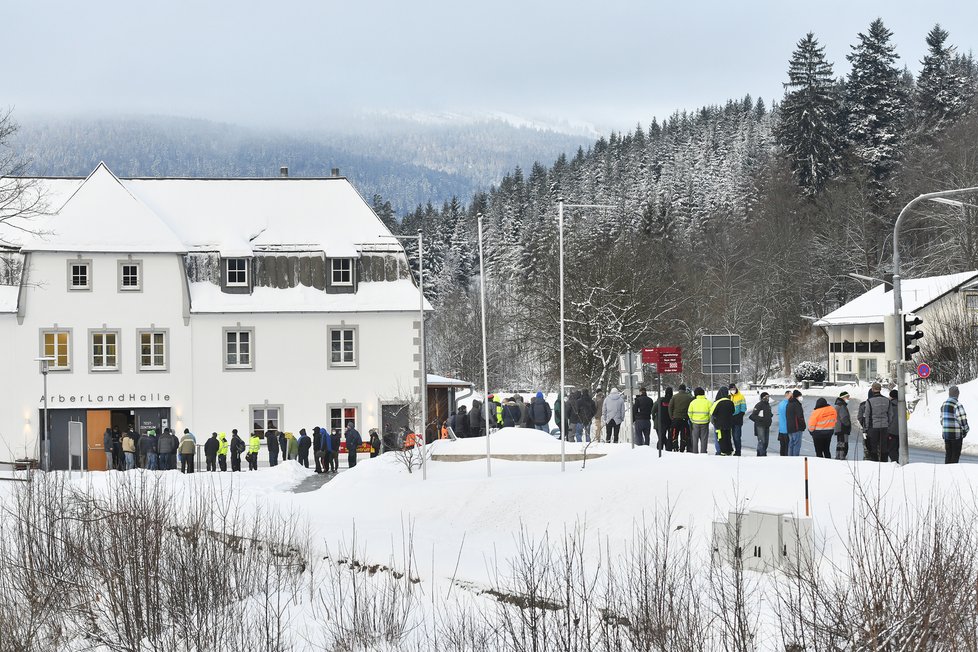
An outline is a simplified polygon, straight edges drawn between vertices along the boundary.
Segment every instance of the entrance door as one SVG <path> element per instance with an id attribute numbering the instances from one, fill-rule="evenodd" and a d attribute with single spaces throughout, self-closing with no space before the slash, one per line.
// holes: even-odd
<path id="1" fill-rule="evenodd" d="M 48 417 L 48 426 L 49 436 L 42 443 L 42 457 L 46 448 L 48 455 L 45 467 L 50 470 L 67 470 L 69 466 L 69 442 L 68 433 L 70 420 L 80 422 L 85 426 L 87 417 L 85 409 L 76 409 L 61 409 L 49 410 Z M 43 410 L 38 413 L 39 423 L 43 423 Z M 104 428 L 99 432 L 104 432 Z"/>
<path id="2" fill-rule="evenodd" d="M 88 410 L 86 421 L 86 436 L 88 457 L 87 464 L 84 468 L 88 470 L 106 470 L 106 452 L 103 445 L 105 430 L 111 427 L 111 410 Z"/>
<path id="3" fill-rule="evenodd" d="M 381 410 L 381 430 L 384 442 L 384 446 L 385 450 L 399 449 L 404 444 L 400 440 L 401 429 L 409 426 L 409 406 L 406 404 L 383 404 Z"/>

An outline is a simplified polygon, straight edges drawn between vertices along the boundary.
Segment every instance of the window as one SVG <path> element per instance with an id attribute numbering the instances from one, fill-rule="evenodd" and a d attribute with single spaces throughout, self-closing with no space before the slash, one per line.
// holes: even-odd
<path id="1" fill-rule="evenodd" d="M 141 269 L 142 265 L 141 261 L 129 260 L 119 261 L 119 291 L 141 291 Z"/>
<path id="2" fill-rule="evenodd" d="M 341 432 L 345 432 L 346 424 L 353 421 L 355 429 L 357 426 L 357 415 L 358 411 L 356 406 L 340 406 L 329 408 L 329 427 L 331 432 L 337 429 Z"/>
<path id="3" fill-rule="evenodd" d="M 846 373 L 851 373 L 853 369 L 853 362 L 851 358 L 845 360 L 845 369 Z"/>
<path id="4" fill-rule="evenodd" d="M 978 311 L 978 294 L 974 293 L 966 294 L 967 308 L 972 311 Z"/>
<path id="5" fill-rule="evenodd" d="M 68 263 L 68 289 L 86 291 L 92 289 L 91 268 L 91 260 L 70 260 Z"/>
<path id="6" fill-rule="evenodd" d="M 91 331 L 91 352 L 90 369 L 93 371 L 116 371 L 119 369 L 118 360 L 118 331 Z"/>
<path id="7" fill-rule="evenodd" d="M 53 371 L 57 370 L 61 371 L 70 370 L 71 365 L 70 348 L 70 331 L 66 330 L 50 330 L 42 332 L 42 357 L 51 359 L 48 363 L 48 369 Z"/>
<path id="8" fill-rule="evenodd" d="M 139 331 L 139 338 L 140 345 L 139 356 L 139 370 L 165 370 L 167 367 L 166 331 Z"/>
<path id="9" fill-rule="evenodd" d="M 224 362 L 225 369 L 253 369 L 253 329 L 246 329 L 236 328 L 224 330 L 224 349 L 225 353 Z"/>
<path id="10" fill-rule="evenodd" d="M 251 410 L 253 422 L 252 430 L 260 436 L 264 436 L 264 433 L 272 431 L 280 431 L 282 426 L 281 419 L 282 410 L 281 406 L 264 406 L 260 407 L 252 407 Z"/>
<path id="11" fill-rule="evenodd" d="M 346 327 L 329 328 L 330 348 L 329 367 L 355 367 L 357 364 L 356 353 L 356 328 Z"/>
<path id="12" fill-rule="evenodd" d="M 861 380 L 872 381 L 876 380 L 877 376 L 877 360 L 874 358 L 861 358 L 858 360 L 859 368 L 859 377 Z"/>
<path id="13" fill-rule="evenodd" d="M 227 286 L 232 287 L 245 287 L 249 285 L 248 276 L 248 261 L 244 258 L 226 258 Z"/>
<path id="14" fill-rule="evenodd" d="M 335 286 L 352 286 L 353 282 L 353 260 L 348 258 L 342 258 L 338 259 L 331 259 L 331 284 Z"/>

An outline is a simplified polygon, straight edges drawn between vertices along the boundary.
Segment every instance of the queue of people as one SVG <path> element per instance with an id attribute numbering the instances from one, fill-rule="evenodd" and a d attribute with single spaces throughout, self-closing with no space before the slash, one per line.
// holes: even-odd
<path id="1" fill-rule="evenodd" d="M 275 466 L 281 461 L 294 460 L 309 469 L 311 450 L 317 473 L 338 473 L 341 449 L 345 442 L 348 468 L 356 467 L 359 450 L 366 447 L 354 423 L 349 421 L 343 433 L 338 427 L 330 431 L 326 428 L 314 427 L 311 438 L 304 428 L 300 429 L 298 437 L 277 431 L 251 432 L 247 441 L 233 428 L 230 439 L 223 433 L 213 432 L 203 445 L 204 466 L 208 472 L 223 472 L 228 470 L 228 457 L 232 473 L 242 471 L 242 454 L 250 471 L 258 470 L 260 452 L 264 448 L 267 452 L 269 466 Z M 145 434 L 136 432 L 130 427 L 124 434 L 117 428 L 106 428 L 103 437 L 103 444 L 106 456 L 106 470 L 124 471 L 139 468 L 150 470 L 173 470 L 179 467 L 182 473 L 193 473 L 198 465 L 196 458 L 198 451 L 197 437 L 186 427 L 180 438 L 169 428 L 163 428 L 159 435 L 155 429 L 149 429 Z M 376 429 L 370 429 L 368 444 L 371 458 L 379 455 L 382 445 Z"/>
<path id="2" fill-rule="evenodd" d="M 848 391 L 843 391 L 831 401 L 824 397 L 818 398 L 810 415 L 806 415 L 800 389 L 788 389 L 775 406 L 769 392 L 762 392 L 749 413 L 746 398 L 735 383 L 718 389 L 711 401 L 703 387 L 688 388 L 684 383 L 674 391 L 668 386 L 656 400 L 649 397 L 646 387 L 641 387 L 631 406 L 634 443 L 650 447 L 654 431 L 657 450 L 706 454 L 712 435 L 714 454 L 726 456 L 741 456 L 744 419 L 752 421 L 758 457 L 767 457 L 776 414 L 778 455 L 799 457 L 806 432 L 810 436 L 817 457 L 844 460 L 848 458 L 853 425 L 849 404 L 852 399 Z M 459 438 L 484 435 L 487 411 L 490 430 L 514 426 L 539 429 L 559 437 L 562 419 L 566 419 L 565 440 L 579 442 L 604 441 L 618 443 L 627 401 L 618 389 L 612 388 L 606 396 L 598 390 L 592 395 L 587 389 L 571 391 L 563 401 L 557 396 L 552 409 L 540 391 L 527 403 L 519 393 L 505 399 L 491 393 L 485 406 L 476 399 L 468 410 L 463 406 L 443 424 L 443 437 L 451 430 Z M 899 461 L 898 405 L 896 389 L 891 390 L 884 397 L 881 383 L 873 383 L 866 399 L 859 404 L 856 421 L 863 435 L 863 458 L 868 461 Z M 966 413 L 959 400 L 959 389 L 953 385 L 941 410 L 941 422 L 946 451 L 946 463 L 957 463 L 960 458 L 962 442 L 969 430 Z M 551 430 L 551 417 L 558 426 Z"/>

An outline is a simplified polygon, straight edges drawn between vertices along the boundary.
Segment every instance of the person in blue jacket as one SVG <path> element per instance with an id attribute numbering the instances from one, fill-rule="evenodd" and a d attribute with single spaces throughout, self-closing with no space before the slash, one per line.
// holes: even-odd
<path id="1" fill-rule="evenodd" d="M 779 452 L 780 456 L 788 456 L 788 452 L 789 434 L 787 430 L 787 406 L 792 394 L 791 390 L 785 391 L 783 400 L 778 405 L 778 430 Z"/>

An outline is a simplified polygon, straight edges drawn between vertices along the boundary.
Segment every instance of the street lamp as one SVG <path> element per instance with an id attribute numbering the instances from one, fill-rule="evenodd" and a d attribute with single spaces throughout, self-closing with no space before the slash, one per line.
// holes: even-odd
<path id="1" fill-rule="evenodd" d="M 48 402 L 47 379 L 49 368 L 49 364 L 56 361 L 56 358 L 49 356 L 36 358 L 35 361 L 41 362 L 41 371 L 43 379 L 43 428 L 42 432 L 43 438 L 39 434 L 38 441 L 38 452 L 41 459 L 42 470 L 49 471 L 49 454 L 45 453 L 43 445 L 47 444 L 49 453 L 50 445 L 48 427 Z"/>
<path id="2" fill-rule="evenodd" d="M 561 443 L 561 472 L 565 471 L 566 423 L 567 407 L 564 400 L 565 374 L 565 331 L 564 314 L 565 310 L 564 295 L 564 208 L 581 208 L 612 209 L 616 206 L 595 204 L 565 204 L 563 198 L 559 196 L 558 201 L 559 270 L 560 338 L 560 373 L 559 396 L 562 408 L 560 429 Z"/>
<path id="3" fill-rule="evenodd" d="M 978 192 L 978 186 L 969 188 L 957 189 L 923 194 L 911 200 L 900 212 L 895 223 L 893 231 L 893 286 L 894 318 L 896 322 L 901 324 L 902 303 L 900 269 L 899 234 L 903 219 L 911 208 L 919 202 L 926 200 L 947 204 L 967 206 L 963 203 L 949 198 L 953 196 Z M 905 388 L 905 368 L 902 354 L 896 360 L 896 368 L 898 399 L 899 464 L 906 465 L 909 461 L 909 454 Z"/>
<path id="4" fill-rule="evenodd" d="M 484 421 L 486 444 L 487 477 L 491 477 L 491 465 L 489 428 L 488 399 L 489 394 L 488 385 L 487 339 L 486 312 L 485 279 L 483 241 L 483 216 L 481 212 L 477 214 L 477 224 L 479 251 L 481 318 L 483 364 L 484 396 L 484 403 L 482 409 Z"/>
<path id="5" fill-rule="evenodd" d="M 418 282 L 420 301 L 419 313 L 420 323 L 419 331 L 420 345 L 420 354 L 419 358 L 420 376 L 421 427 L 422 445 L 422 478 L 426 480 L 426 460 L 427 432 L 427 395 L 425 343 L 424 285 L 423 278 L 423 237 L 420 229 L 415 236 L 400 235 L 394 237 L 401 240 L 417 240 L 418 246 L 418 263 L 419 267 Z"/>
<path id="6" fill-rule="evenodd" d="M 892 282 L 887 280 L 851 272 L 846 275 L 855 279 L 870 282 L 877 282 L 883 284 L 892 288 Z"/>

